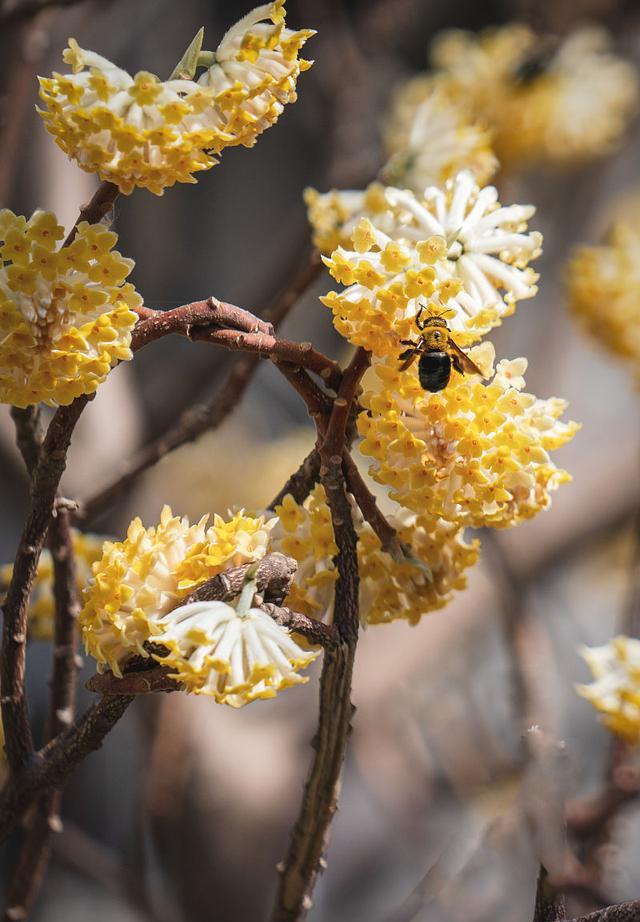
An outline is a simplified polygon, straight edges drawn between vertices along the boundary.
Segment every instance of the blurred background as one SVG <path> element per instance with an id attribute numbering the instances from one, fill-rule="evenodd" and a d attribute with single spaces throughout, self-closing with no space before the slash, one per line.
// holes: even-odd
<path id="1" fill-rule="evenodd" d="M 527 389 L 541 397 L 564 396 L 583 430 L 556 458 L 574 477 L 555 497 L 551 510 L 519 528 L 486 536 L 467 591 L 413 629 L 401 621 L 367 630 L 360 641 L 353 696 L 357 709 L 338 813 L 331 835 L 327 874 L 318 881 L 311 922 L 514 921 L 531 918 L 538 862 L 563 868 L 562 804 L 600 789 L 610 744 L 591 707 L 574 693 L 573 683 L 589 679 L 577 646 L 604 643 L 616 632 L 633 600 L 639 490 L 638 399 L 630 374 L 582 333 L 566 313 L 562 269 L 574 243 L 596 241 L 615 216 L 639 201 L 640 128 L 634 123 L 616 154 L 587 165 L 561 171 L 533 170 L 499 179 L 502 202 L 533 202 L 539 209 L 531 225 L 545 236 L 539 295 L 491 336 L 500 357 L 528 356 Z M 160 199 L 144 191 L 117 200 L 115 223 L 121 252 L 137 261 L 132 279 L 150 307 L 167 308 L 212 295 L 261 313 L 304 264 L 311 244 L 302 196 L 303 188 L 362 188 L 382 165 L 381 131 L 393 86 L 426 67 L 429 43 L 443 27 L 473 29 L 515 20 L 561 35 L 588 20 L 608 27 L 618 52 L 640 65 L 640 7 L 631 0 L 526 0 L 436 3 L 425 0 L 289 0 L 287 24 L 319 30 L 305 51 L 317 63 L 299 82 L 299 99 L 251 150 L 231 149 L 195 186 L 179 185 Z M 266 919 L 311 756 L 318 669 L 307 686 L 237 712 L 194 697 L 167 695 L 138 701 L 96 754 L 75 773 L 64 794 L 64 832 L 55 839 L 53 860 L 34 920 L 195 922 Z M 104 0 L 61 4 L 35 17 L 4 24 L 1 36 L 0 205 L 28 215 L 37 207 L 53 210 L 68 227 L 97 184 L 57 150 L 34 112 L 38 75 L 62 68 L 61 54 L 69 35 L 127 69 L 168 74 L 201 24 L 209 47 L 250 7 L 249 2 Z M 111 503 L 92 530 L 120 538 L 134 514 L 154 524 L 164 503 L 193 518 L 237 505 L 264 507 L 313 445 L 313 431 L 302 404 L 273 368 L 264 363 L 235 414 L 221 428 L 174 452 Z M 65 495 L 85 498 L 110 481 L 136 451 L 165 432 L 188 407 L 213 396 L 230 368 L 231 353 L 172 337 L 154 344 L 111 374 L 80 422 L 64 484 Z M 573 913 L 594 909 L 603 893 L 611 901 L 639 896 L 640 814 L 631 799 L 608 829 L 573 843 L 598 882 L 599 893 L 574 881 L 568 888 Z M 28 494 L 7 407 L 0 407 L 0 550 L 3 563 L 13 557 Z M 281 329 L 289 339 L 308 340 L 341 361 L 347 353 L 317 297 L 333 285 L 324 273 L 300 300 Z M 50 647 L 34 640 L 29 649 L 30 699 L 34 719 L 44 724 Z M 5 849 L 2 867 L 9 869 L 15 853 Z M 81 708 L 92 696 L 81 690 Z"/>

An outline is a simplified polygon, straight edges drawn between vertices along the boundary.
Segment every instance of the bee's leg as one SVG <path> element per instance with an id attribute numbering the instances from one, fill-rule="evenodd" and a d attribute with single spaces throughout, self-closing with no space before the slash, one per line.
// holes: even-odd
<path id="1" fill-rule="evenodd" d="M 404 345 L 416 347 L 417 343 L 412 340 L 400 340 L 400 343 Z"/>
<path id="2" fill-rule="evenodd" d="M 413 348 L 404 351 L 398 357 L 401 363 L 399 367 L 399 371 L 405 371 L 411 366 L 419 354 L 419 351 Z"/>
<path id="3" fill-rule="evenodd" d="M 450 355 L 452 364 L 454 368 L 457 372 L 461 374 L 465 374 L 464 369 L 458 356 L 454 353 Z"/>

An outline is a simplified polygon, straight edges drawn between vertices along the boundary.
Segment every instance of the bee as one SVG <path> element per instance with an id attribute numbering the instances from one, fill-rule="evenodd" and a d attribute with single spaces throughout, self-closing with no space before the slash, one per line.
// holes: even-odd
<path id="1" fill-rule="evenodd" d="M 481 370 L 455 342 L 444 318 L 451 311 L 444 311 L 440 313 L 430 313 L 425 320 L 421 319 L 424 308 L 420 308 L 415 319 L 416 325 L 421 334 L 417 341 L 409 340 L 401 340 L 402 344 L 410 347 L 401 353 L 399 357 L 401 371 L 407 370 L 419 355 L 418 375 L 422 389 L 433 393 L 443 390 L 449 382 L 452 367 L 461 374 L 482 374 Z"/>

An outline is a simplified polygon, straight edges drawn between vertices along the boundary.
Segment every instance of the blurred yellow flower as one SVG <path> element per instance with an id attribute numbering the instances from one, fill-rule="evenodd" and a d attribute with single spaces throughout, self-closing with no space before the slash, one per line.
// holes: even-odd
<path id="1" fill-rule="evenodd" d="M 30 638 L 40 640 L 52 640 L 55 608 L 53 584 L 54 572 L 52 556 L 48 549 L 44 549 L 41 553 L 30 597 L 28 613 L 28 629 Z M 104 538 L 91 534 L 84 534 L 74 529 L 72 533 L 73 548 L 75 560 L 77 589 L 79 593 L 85 588 L 91 576 L 92 564 L 101 557 Z M 0 594 L 4 595 L 13 575 L 13 564 L 8 564 L 0 567 Z"/>
<path id="2" fill-rule="evenodd" d="M 115 363 L 132 358 L 130 343 L 137 316 L 134 310 L 142 300 L 130 283 L 124 283 L 134 264 L 112 249 L 118 237 L 101 225 L 79 224 L 74 242 L 69 247 L 59 248 L 58 242 L 65 234 L 52 213 L 36 211 L 29 220 L 4 209 L 0 213 L 0 401 L 22 407 L 42 402 L 52 405 L 66 405 L 79 395 L 93 393 Z"/>
<path id="3" fill-rule="evenodd" d="M 422 84 L 423 92 L 432 91 L 435 86 L 466 111 L 470 121 L 480 120 L 491 129 L 496 152 L 501 164 L 508 167 L 528 161 L 556 164 L 568 164 L 606 154 L 619 143 L 638 103 L 638 76 L 635 67 L 612 54 L 609 36 L 602 28 L 582 27 L 558 43 L 537 35 L 523 25 L 511 24 L 477 34 L 459 31 L 445 32 L 435 43 L 432 56 L 435 73 Z"/>
<path id="4" fill-rule="evenodd" d="M 395 95 L 385 133 L 385 145 L 389 160 L 381 172 L 382 179 L 389 184 L 410 189 L 419 196 L 429 185 L 441 185 L 462 170 L 469 170 L 480 185 L 486 184 L 498 169 L 498 162 L 492 150 L 490 132 L 478 122 L 471 122 L 466 111 L 443 92 L 433 80 L 417 77 L 403 85 Z"/>
<path id="5" fill-rule="evenodd" d="M 125 542 L 105 542 L 102 558 L 93 565 L 93 577 L 86 591 L 80 619 L 86 651 L 97 660 L 99 669 L 108 668 L 120 676 L 122 663 L 132 655 L 149 656 L 143 644 L 163 630 L 161 622 L 198 585 L 230 567 L 259 560 L 265 555 L 270 532 L 275 523 L 238 513 L 228 522 L 216 515 L 212 526 L 207 528 L 208 515 L 191 527 L 185 518 L 173 517 L 169 506 L 164 506 L 158 526 L 145 529 L 138 517 L 131 522 Z"/>
<path id="6" fill-rule="evenodd" d="M 74 72 L 68 76 L 56 73 L 50 78 L 40 78 L 40 97 L 47 107 L 39 113 L 60 147 L 83 169 L 117 185 L 121 193 L 129 194 L 136 186 L 146 188 L 158 195 L 177 182 L 196 183 L 193 174 L 217 164 L 216 155 L 227 146 L 254 144 L 256 136 L 275 122 L 287 102 L 295 101 L 296 77 L 311 64 L 298 58 L 298 50 L 312 33 L 308 30 L 293 32 L 284 27 L 284 8 L 282 0 L 254 9 L 226 33 L 215 53 L 213 65 L 196 80 L 181 79 L 162 80 L 144 70 L 132 76 L 95 52 L 81 49 L 73 38 L 63 56 Z"/>
<path id="7" fill-rule="evenodd" d="M 453 591 L 466 588 L 466 577 L 464 571 L 478 561 L 479 541 L 466 542 L 461 527 L 441 520 L 419 517 L 404 510 L 386 517 L 397 532 L 398 539 L 408 550 L 403 559 L 396 559 L 382 549 L 379 538 L 354 508 L 354 520 L 358 536 L 358 560 L 360 579 L 360 618 L 363 625 L 384 623 L 404 618 L 411 624 L 417 624 L 423 615 L 443 607 L 451 600 Z M 317 486 L 302 506 L 289 495 L 276 510 L 280 521 L 273 534 L 273 548 L 298 560 L 298 570 L 286 601 L 290 607 L 317 619 L 332 618 L 334 585 L 337 575 L 333 559 L 337 551 L 323 486 Z"/>
<path id="8" fill-rule="evenodd" d="M 399 354 L 401 341 L 415 332 L 415 317 L 428 303 L 456 310 L 450 325 L 459 345 L 466 345 L 480 338 L 513 312 L 516 301 L 534 296 L 538 276 L 527 264 L 541 253 L 541 234 L 527 231 L 527 222 L 536 210 L 531 206 L 499 206 L 495 187 L 480 189 L 469 172 L 461 172 L 441 190 L 432 186 L 420 199 L 410 192 L 387 187 L 382 195 L 387 206 L 380 221 L 378 215 L 362 219 L 352 232 L 352 249 L 339 246 L 325 262 L 334 278 L 348 287 L 343 292 L 331 292 L 321 299 L 333 312 L 335 328 L 353 344 L 364 347 L 380 357 Z"/>
<path id="9" fill-rule="evenodd" d="M 622 635 L 611 640 L 608 644 L 595 648 L 582 647 L 580 651 L 590 668 L 594 681 L 587 685 L 576 685 L 577 693 L 587 699 L 603 716 L 602 721 L 611 731 L 633 745 L 640 742 L 640 640 Z"/>
<path id="10" fill-rule="evenodd" d="M 375 363 L 368 379 L 369 389 L 360 400 L 364 409 L 357 422 L 362 439 L 359 451 L 371 458 L 370 475 L 379 483 L 390 488 L 389 498 L 417 514 L 438 517 L 459 525 L 506 527 L 531 517 L 550 504 L 550 492 L 570 479 L 567 472 L 557 467 L 547 453 L 571 440 L 579 425 L 559 421 L 567 403 L 554 397 L 544 401 L 522 391 L 527 360 L 501 361 L 493 373 L 494 347 L 486 342 L 469 350 L 470 357 L 492 380 L 486 384 L 476 376 L 462 376 L 454 372 L 446 389 L 434 395 L 422 390 L 414 365 L 409 371 L 399 372 L 396 363 Z"/>
<path id="11" fill-rule="evenodd" d="M 628 360 L 640 379 L 640 232 L 634 227 L 621 223 L 614 226 L 601 246 L 582 246 L 577 248 L 568 265 L 567 280 L 570 309 L 596 341 L 614 354 Z"/>
<path id="12" fill-rule="evenodd" d="M 245 611 L 220 601 L 191 602 L 175 609 L 160 622 L 161 633 L 154 635 L 154 642 L 166 648 L 167 654 L 154 654 L 155 659 L 172 670 L 169 677 L 184 685 L 186 691 L 212 697 L 219 703 L 240 707 L 254 700 L 274 697 L 279 690 L 307 682 L 309 678 L 298 675 L 298 670 L 307 666 L 319 655 L 319 651 L 304 650 L 283 626 L 278 625 L 265 611 L 252 607 Z"/>

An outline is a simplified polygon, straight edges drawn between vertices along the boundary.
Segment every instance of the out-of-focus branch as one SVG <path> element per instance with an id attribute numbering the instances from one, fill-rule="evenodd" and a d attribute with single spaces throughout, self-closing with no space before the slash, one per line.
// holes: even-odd
<path id="1" fill-rule="evenodd" d="M 280 870 L 280 880 L 271 922 L 291 922 L 304 918 L 312 904 L 311 897 L 318 873 L 323 864 L 331 821 L 337 808 L 338 786 L 344 760 L 353 709 L 350 699 L 351 681 L 358 635 L 358 591 L 357 538 L 345 486 L 342 465 L 349 415 L 357 394 L 360 380 L 368 364 L 368 356 L 359 349 L 346 370 L 324 434 L 319 428 L 321 464 L 320 474 L 327 496 L 338 551 L 335 560 L 338 576 L 335 588 L 334 623 L 340 641 L 334 649 L 325 651 L 320 687 L 320 701 L 318 727 L 313 743 L 315 754 L 304 790 L 300 811 L 292 832 L 287 856 Z"/>
<path id="2" fill-rule="evenodd" d="M 14 0 L 10 2 L 5 1 L 0 8 L 0 29 L 12 26 L 36 16 L 45 10 L 60 7 L 69 7 L 78 4 L 82 0 L 21 0 Z"/>

